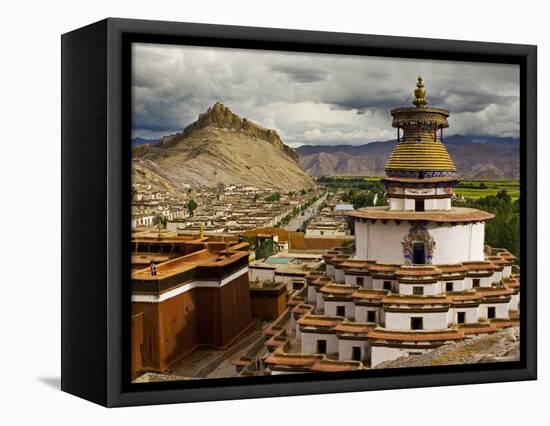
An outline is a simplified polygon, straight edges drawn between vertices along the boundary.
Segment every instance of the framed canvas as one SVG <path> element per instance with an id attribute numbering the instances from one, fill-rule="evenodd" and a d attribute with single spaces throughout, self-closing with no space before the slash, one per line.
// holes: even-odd
<path id="1" fill-rule="evenodd" d="M 536 379 L 536 46 L 118 19 L 108 19 L 62 35 L 62 390 L 106 406 L 120 406 L 526 380 Z"/>

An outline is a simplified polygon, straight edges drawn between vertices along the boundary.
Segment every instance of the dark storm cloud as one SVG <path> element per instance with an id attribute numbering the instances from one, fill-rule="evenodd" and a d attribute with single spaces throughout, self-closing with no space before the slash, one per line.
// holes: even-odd
<path id="1" fill-rule="evenodd" d="M 501 96 L 497 94 L 480 92 L 482 91 L 465 90 L 458 88 L 453 89 L 444 89 L 436 95 L 429 98 L 431 102 L 444 108 L 451 110 L 456 113 L 461 112 L 477 112 L 482 111 L 491 105 L 504 105 L 512 103 L 518 100 L 518 96 Z"/>
<path id="2" fill-rule="evenodd" d="M 429 105 L 451 110 L 449 133 L 503 136 L 517 136 L 519 129 L 519 70 L 516 66 L 503 65 L 335 55 L 329 55 L 139 44 L 134 46 L 133 85 L 133 132 L 135 136 L 156 137 L 183 129 L 216 101 L 222 101 L 235 112 L 264 126 L 276 129 L 287 143 L 294 145 L 309 144 L 361 143 L 392 138 L 390 109 L 410 105 L 418 74 L 424 77 Z"/>
<path id="3" fill-rule="evenodd" d="M 287 64 L 283 65 L 275 65 L 270 68 L 273 72 L 285 74 L 289 79 L 295 82 L 302 83 L 309 83 L 321 81 L 325 80 L 327 78 L 327 74 L 320 69 L 300 67 L 298 64 Z"/>

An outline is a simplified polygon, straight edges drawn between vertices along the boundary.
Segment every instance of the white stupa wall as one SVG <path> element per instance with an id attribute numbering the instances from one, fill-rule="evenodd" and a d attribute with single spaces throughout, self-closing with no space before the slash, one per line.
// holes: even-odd
<path id="1" fill-rule="evenodd" d="M 353 301 L 334 301 L 324 300 L 324 314 L 330 316 L 338 316 L 338 307 L 344 307 L 345 312 L 344 316 L 350 320 L 355 320 L 355 305 Z"/>
<path id="2" fill-rule="evenodd" d="M 316 354 L 318 345 L 316 344 L 320 340 L 326 340 L 327 354 L 337 354 L 339 350 L 338 339 L 336 334 L 319 333 L 309 332 L 301 332 L 301 339 L 302 343 L 301 348 L 303 354 Z"/>
<path id="3" fill-rule="evenodd" d="M 389 210 L 398 210 L 415 211 L 415 207 L 416 203 L 414 198 L 389 198 L 388 200 Z M 429 198 L 424 200 L 424 207 L 425 211 L 434 210 L 447 210 L 451 209 L 451 198 L 439 198 L 429 199 Z"/>
<path id="4" fill-rule="evenodd" d="M 423 287 L 423 295 L 437 295 L 442 293 L 442 284 L 441 280 L 431 284 L 420 284 L 398 283 L 398 293 L 402 295 L 414 295 L 413 287 Z"/>
<path id="5" fill-rule="evenodd" d="M 390 330 L 409 331 L 411 330 L 411 317 L 423 317 L 423 330 L 443 330 L 448 328 L 448 314 L 446 310 L 445 312 L 407 313 L 409 312 L 385 312 L 385 327 Z"/>
<path id="6" fill-rule="evenodd" d="M 368 306 L 356 305 L 355 310 L 355 322 L 368 322 L 368 312 L 370 311 L 374 312 L 375 317 L 374 322 L 378 323 L 378 324 L 382 323 L 382 317 L 381 313 L 382 309 L 380 308 Z"/>
<path id="7" fill-rule="evenodd" d="M 475 307 L 451 308 L 449 311 L 449 316 L 448 320 L 449 324 L 458 324 L 458 313 L 465 313 L 464 323 L 468 323 L 470 324 L 478 322 L 479 312 L 479 307 L 475 306 Z"/>
<path id="8" fill-rule="evenodd" d="M 432 264 L 453 264 L 465 261 L 479 261 L 484 260 L 484 223 L 470 223 L 453 225 L 430 222 L 427 229 L 436 243 Z M 402 264 L 404 260 L 402 242 L 408 233 L 411 226 L 406 220 L 397 224 L 393 221 L 387 221 L 385 225 L 380 219 L 374 223 L 368 222 L 355 222 L 356 242 L 356 258 L 362 260 L 376 260 L 381 263 Z"/>
<path id="9" fill-rule="evenodd" d="M 359 347 L 361 354 L 361 360 L 366 361 L 370 355 L 369 346 L 366 341 L 356 340 L 339 339 L 339 360 L 353 360 L 353 347 Z"/>

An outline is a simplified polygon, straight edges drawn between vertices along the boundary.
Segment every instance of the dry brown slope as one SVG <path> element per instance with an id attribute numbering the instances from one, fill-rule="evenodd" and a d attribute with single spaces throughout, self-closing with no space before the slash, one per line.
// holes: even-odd
<path id="1" fill-rule="evenodd" d="M 276 132 L 259 126 L 232 113 L 227 107 L 217 103 L 181 133 L 164 138 L 157 144 L 136 153 L 133 160 L 138 164 L 171 181 L 176 185 L 183 183 L 196 187 L 214 187 L 221 183 L 251 185 L 261 188 L 272 188 L 285 191 L 292 191 L 315 186 L 314 181 L 303 171 L 298 162 L 298 157 L 294 150 L 284 144 Z"/>
<path id="2" fill-rule="evenodd" d="M 461 342 L 448 344 L 419 355 L 412 355 L 381 363 L 375 368 L 402 368 L 441 365 L 450 365 L 515 361 L 519 360 L 519 327 L 510 327 L 494 334 L 478 336 Z"/>

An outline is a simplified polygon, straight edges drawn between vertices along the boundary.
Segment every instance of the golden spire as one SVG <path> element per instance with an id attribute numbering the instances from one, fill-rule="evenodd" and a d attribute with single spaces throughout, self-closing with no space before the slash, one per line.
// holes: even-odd
<path id="1" fill-rule="evenodd" d="M 200 224 L 199 233 L 199 238 L 202 239 L 204 238 L 204 226 L 201 222 Z"/>
<path id="2" fill-rule="evenodd" d="M 449 126 L 447 119 L 449 112 L 443 109 L 426 107 L 426 92 L 422 78 L 420 75 L 414 93 L 413 107 L 396 108 L 391 111 L 393 118 L 392 126 L 398 129 L 398 140 L 386 164 L 385 169 L 388 176 L 393 177 L 430 177 L 451 176 L 456 173 L 456 168 L 447 150 L 442 142 L 442 129 Z"/>
<path id="3" fill-rule="evenodd" d="M 423 80 L 421 76 L 420 77 L 419 75 L 418 80 L 416 87 L 417 87 L 414 91 L 415 98 L 412 103 L 418 108 L 419 108 L 427 104 L 427 102 L 425 99 L 426 91 L 424 87 Z"/>

